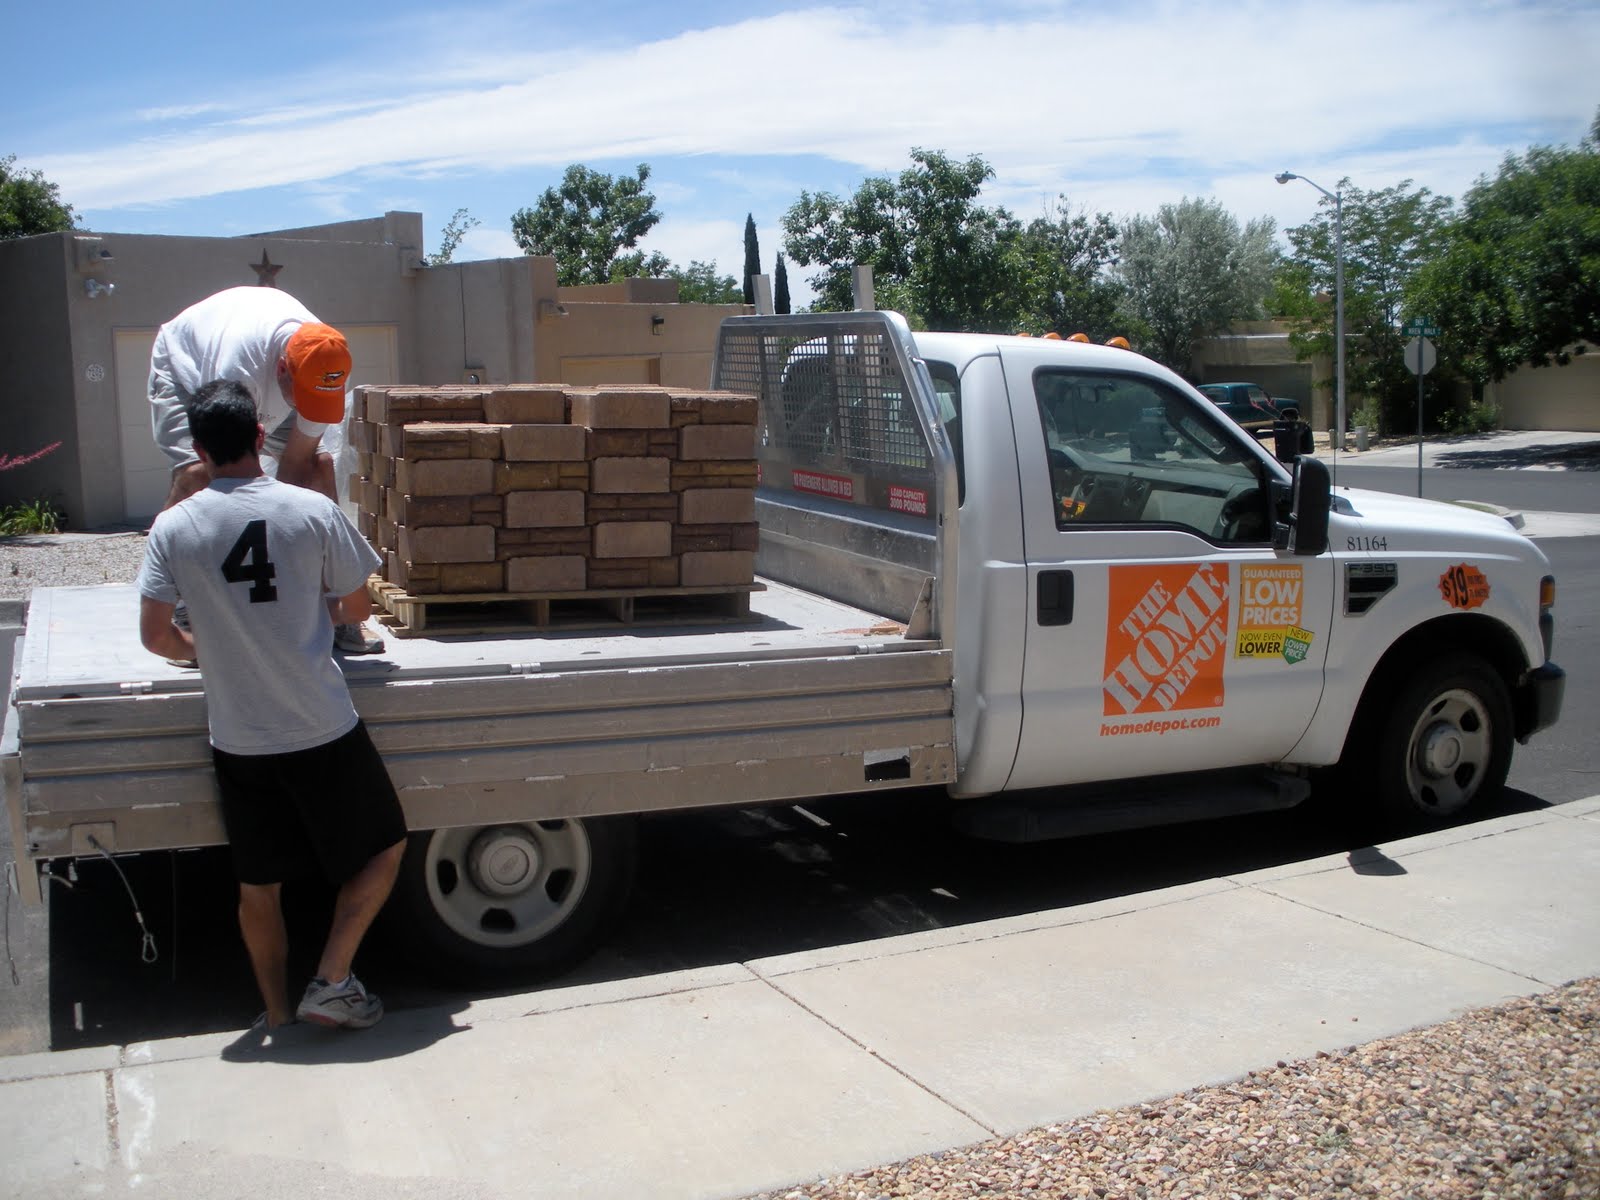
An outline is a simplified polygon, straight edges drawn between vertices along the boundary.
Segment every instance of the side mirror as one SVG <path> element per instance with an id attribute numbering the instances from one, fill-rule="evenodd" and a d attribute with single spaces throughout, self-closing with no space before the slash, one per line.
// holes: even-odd
<path id="1" fill-rule="evenodd" d="M 1294 460 L 1293 479 L 1289 491 L 1287 520 L 1275 526 L 1274 547 L 1297 556 L 1317 556 L 1328 549 L 1328 529 L 1331 506 L 1331 479 L 1327 465 L 1318 459 L 1301 454 Z"/>

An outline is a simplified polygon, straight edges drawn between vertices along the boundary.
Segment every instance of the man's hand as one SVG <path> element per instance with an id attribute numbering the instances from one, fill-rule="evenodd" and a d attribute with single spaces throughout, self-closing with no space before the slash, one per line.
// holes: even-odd
<path id="1" fill-rule="evenodd" d="M 197 657 L 192 635 L 172 624 L 176 605 L 141 596 L 140 621 L 141 643 L 147 651 L 164 658 L 194 661 Z"/>

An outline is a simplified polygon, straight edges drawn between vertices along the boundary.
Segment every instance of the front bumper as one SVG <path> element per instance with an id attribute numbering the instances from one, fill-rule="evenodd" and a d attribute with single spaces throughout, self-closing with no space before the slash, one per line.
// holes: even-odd
<path id="1" fill-rule="evenodd" d="M 1513 698 L 1516 739 L 1524 743 L 1532 734 L 1555 724 L 1559 717 L 1564 695 L 1565 671 L 1550 661 L 1528 673 L 1517 687 Z"/>

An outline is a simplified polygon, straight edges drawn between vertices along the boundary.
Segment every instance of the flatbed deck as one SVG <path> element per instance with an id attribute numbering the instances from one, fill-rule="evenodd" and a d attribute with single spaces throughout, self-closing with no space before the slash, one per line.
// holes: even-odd
<path id="1" fill-rule="evenodd" d="M 390 638 L 383 654 L 340 659 L 355 702 L 391 770 L 413 829 L 742 803 L 950 781 L 955 772 L 950 653 L 936 642 L 907 639 L 900 624 L 859 608 L 764 579 L 749 619 L 718 626 L 631 625 L 604 631 L 533 630 L 519 635 Z M 147 653 L 138 642 L 136 593 L 128 586 L 37 590 L 30 606 L 0 758 L 17 846 L 36 859 L 90 853 L 89 836 L 112 852 L 220 843 L 200 675 Z"/>

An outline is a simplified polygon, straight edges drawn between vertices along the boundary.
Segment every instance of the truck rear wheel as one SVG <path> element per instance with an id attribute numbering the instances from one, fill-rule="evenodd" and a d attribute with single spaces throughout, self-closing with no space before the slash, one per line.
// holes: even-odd
<path id="1" fill-rule="evenodd" d="M 425 831 L 411 834 L 390 908 L 390 927 L 411 947 L 419 942 L 435 966 L 481 979 L 501 972 L 528 975 L 557 973 L 589 954 L 622 908 L 632 884 L 638 855 L 634 818 L 620 817 L 551 820 Z"/>
<path id="2" fill-rule="evenodd" d="M 1365 773 L 1383 814 L 1401 829 L 1416 830 L 1439 826 L 1498 797 L 1509 771 L 1513 746 L 1511 704 L 1506 686 L 1496 671 L 1475 654 L 1451 653 L 1418 663 L 1397 687 L 1393 701 L 1370 713 L 1366 728 L 1375 731 L 1375 752 Z M 1363 746 L 1347 747 L 1346 755 L 1363 753 Z"/>

